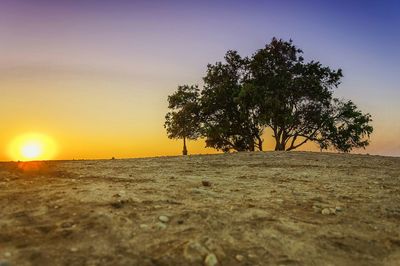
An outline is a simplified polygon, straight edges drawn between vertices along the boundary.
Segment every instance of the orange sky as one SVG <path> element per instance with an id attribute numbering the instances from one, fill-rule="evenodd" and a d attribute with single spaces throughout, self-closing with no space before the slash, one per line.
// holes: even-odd
<path id="1" fill-rule="evenodd" d="M 163 127 L 164 116 L 167 111 L 166 97 L 175 89 L 173 82 L 167 80 L 161 81 L 167 86 L 162 90 L 158 89 L 160 81 L 150 81 L 138 84 L 134 78 L 105 76 L 97 75 L 93 77 L 89 75 L 71 73 L 62 75 L 46 71 L 46 73 L 29 72 L 9 73 L 5 76 L 0 76 L 0 87 L 8 89 L 2 96 L 0 106 L 3 128 L 0 139 L 0 160 L 11 160 L 7 149 L 14 138 L 20 135 L 28 133 L 41 133 L 49 136 L 57 143 L 58 151 L 52 159 L 108 158 L 115 157 L 119 158 L 166 155 L 176 155 L 181 153 L 182 145 L 181 141 L 169 140 Z M 384 119 L 375 119 L 374 125 L 376 129 L 372 139 L 372 145 L 365 151 L 374 154 L 382 154 L 395 155 L 400 149 L 396 147 L 397 135 L 400 131 L 400 126 Z M 189 153 L 213 153 L 217 151 L 209 148 L 205 149 L 203 141 L 189 142 Z M 272 150 L 274 143 L 270 137 L 266 135 L 265 150 Z M 303 150 L 316 150 L 314 144 L 304 146 Z"/>

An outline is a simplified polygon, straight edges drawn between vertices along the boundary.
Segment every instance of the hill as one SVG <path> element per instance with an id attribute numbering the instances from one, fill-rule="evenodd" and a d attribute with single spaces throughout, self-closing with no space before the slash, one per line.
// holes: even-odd
<path id="1" fill-rule="evenodd" d="M 295 152 L 259 152 L 227 154 L 115 160 L 14 163 L 0 163 L 0 265 L 97 265 L 213 265 L 218 262 L 223 265 L 399 265 L 400 257 L 400 158 L 360 155 Z"/>

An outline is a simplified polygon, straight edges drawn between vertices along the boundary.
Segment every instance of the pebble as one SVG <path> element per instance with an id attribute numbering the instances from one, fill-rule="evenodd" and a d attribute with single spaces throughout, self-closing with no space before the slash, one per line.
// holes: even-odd
<path id="1" fill-rule="evenodd" d="M 69 250 L 72 252 L 77 252 L 78 250 L 78 248 L 74 247 L 73 247 Z"/>
<path id="2" fill-rule="evenodd" d="M 167 225 L 165 223 L 159 222 L 157 224 L 156 222 L 156 227 L 161 230 L 168 228 L 167 227 Z"/>
<path id="3" fill-rule="evenodd" d="M 218 261 L 216 255 L 212 253 L 211 253 L 207 255 L 204 261 L 204 265 L 207 266 L 214 266 L 218 265 Z"/>
<path id="4" fill-rule="evenodd" d="M 339 212 L 343 211 L 343 208 L 339 206 L 337 206 L 336 205 L 335 210 Z"/>
<path id="5" fill-rule="evenodd" d="M 211 186 L 211 182 L 206 180 L 203 180 L 202 183 L 202 185 L 206 187 L 210 187 Z"/>
<path id="6" fill-rule="evenodd" d="M 142 229 L 147 229 L 150 227 L 146 224 L 141 224 L 138 226 Z"/>
<path id="7" fill-rule="evenodd" d="M 68 228 L 73 227 L 74 224 L 69 222 L 65 222 L 61 224 L 61 227 L 64 228 Z"/>
<path id="8" fill-rule="evenodd" d="M 11 257 L 11 253 L 9 252 L 5 252 L 4 255 L 6 257 Z"/>
<path id="9" fill-rule="evenodd" d="M 170 219 L 169 218 L 168 216 L 162 215 L 158 218 L 161 222 L 166 223 L 168 223 Z"/>
<path id="10" fill-rule="evenodd" d="M 336 214 L 336 210 L 333 208 L 324 208 L 323 210 L 322 208 L 321 214 L 325 215 Z"/>
<path id="11" fill-rule="evenodd" d="M 254 254 L 251 253 L 249 254 L 248 255 L 249 258 L 253 258 L 254 259 L 258 257 Z"/>
<path id="12" fill-rule="evenodd" d="M 118 209 L 123 207 L 123 203 L 125 202 L 121 201 L 117 201 L 112 203 L 111 202 L 111 206 L 114 208 Z"/>
<path id="13" fill-rule="evenodd" d="M 239 254 L 235 256 L 236 260 L 240 262 L 242 262 L 244 260 L 244 256 Z"/>

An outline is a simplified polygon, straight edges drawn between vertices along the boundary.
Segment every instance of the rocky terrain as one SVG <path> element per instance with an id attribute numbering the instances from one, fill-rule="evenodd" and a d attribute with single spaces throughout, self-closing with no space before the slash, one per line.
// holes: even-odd
<path id="1" fill-rule="evenodd" d="M 259 152 L 212 155 L 115 160 L 56 161 L 0 164 L 0 265 L 248 265 L 400 265 L 400 158 L 363 155 L 293 152 Z"/>

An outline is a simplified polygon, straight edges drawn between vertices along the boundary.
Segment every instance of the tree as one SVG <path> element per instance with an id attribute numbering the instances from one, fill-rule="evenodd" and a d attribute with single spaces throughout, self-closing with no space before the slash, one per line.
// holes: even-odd
<path id="1" fill-rule="evenodd" d="M 333 92 L 340 84 L 340 80 L 343 76 L 341 69 L 333 70 L 317 61 L 305 62 L 302 51 L 293 44 L 292 40 L 286 41 L 273 38 L 271 42 L 250 57 L 242 57 L 235 51 L 228 51 L 225 56 L 225 61 L 208 65 L 202 92 L 196 87 L 186 87 L 177 91 L 175 97 L 181 100 L 179 105 L 172 104 L 169 97 L 170 108 L 179 108 L 179 112 L 168 113 L 166 125 L 171 137 L 186 138 L 190 135 L 193 138 L 204 137 L 207 146 L 226 152 L 231 150 L 246 151 L 262 150 L 263 143 L 262 134 L 268 127 L 272 130 L 276 150 L 294 150 L 309 142 L 315 142 L 322 150 L 331 148 L 348 153 L 354 148 L 364 148 L 369 145 L 369 137 L 373 131 L 370 114 L 363 114 L 352 101 L 339 100 L 333 96 Z M 193 128 L 184 128 L 190 124 Z"/>
<path id="2" fill-rule="evenodd" d="M 207 73 L 204 79 L 204 87 L 201 93 L 201 106 L 202 130 L 203 135 L 206 139 L 206 147 L 212 147 L 225 152 L 230 150 L 245 151 L 254 151 L 256 147 L 262 151 L 262 131 L 250 110 L 246 106 L 245 101 L 240 101 L 240 94 L 242 90 L 243 82 L 247 75 L 246 71 L 247 58 L 243 59 L 234 51 L 228 51 L 225 57 L 226 64 L 218 62 L 214 65 L 209 64 L 207 67 Z"/>
<path id="3" fill-rule="evenodd" d="M 323 130 L 321 130 L 321 134 L 310 140 L 318 142 L 321 149 L 326 149 L 329 147 L 333 147 L 340 151 L 349 152 L 354 148 L 364 148 L 369 145 L 369 136 L 373 131 L 373 127 L 368 123 L 372 121 L 370 114 L 363 114 L 352 101 L 339 101 L 338 99 L 334 99 L 331 111 Z"/>
<path id="4" fill-rule="evenodd" d="M 184 85 L 182 86 L 178 86 L 178 90 L 168 97 L 168 108 L 172 110 L 166 114 L 165 118 L 166 120 L 164 126 L 167 131 L 168 137 L 172 139 L 183 139 L 183 147 L 182 154 L 187 155 L 188 153 L 186 145 L 186 139 L 196 140 L 200 135 L 199 115 L 200 111 L 199 106 L 199 91 L 198 86 L 192 86 Z"/>
<path id="5" fill-rule="evenodd" d="M 328 67 L 323 66 L 318 62 L 313 61 L 306 63 L 302 55 L 302 51 L 295 46 L 290 39 L 289 42 L 278 40 L 274 38 L 271 43 L 255 53 L 250 60 L 249 67 L 249 78 L 245 81 L 247 90 L 243 93 L 253 97 L 254 106 L 261 113 L 260 122 L 263 126 L 272 128 L 275 144 L 275 150 L 293 150 L 310 141 L 316 142 L 322 148 L 326 149 L 331 147 L 340 151 L 349 152 L 353 148 L 366 147 L 369 143 L 369 137 L 373 130 L 369 124 L 371 120 L 371 116 L 358 110 L 354 103 L 342 101 L 333 97 L 333 90 L 339 86 L 342 73 L 342 69 L 332 70 Z"/>

